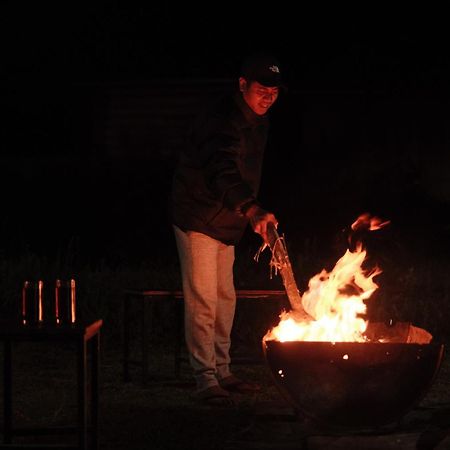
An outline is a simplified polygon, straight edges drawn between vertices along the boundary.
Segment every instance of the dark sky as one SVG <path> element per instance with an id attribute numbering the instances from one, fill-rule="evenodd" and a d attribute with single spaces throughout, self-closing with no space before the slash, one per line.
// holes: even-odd
<path id="1" fill-rule="evenodd" d="M 301 136 L 304 146 L 319 150 L 309 166 L 302 166 L 304 154 L 294 156 L 294 164 L 288 163 L 293 154 L 286 153 L 278 161 L 296 171 L 297 158 L 302 171 L 316 171 L 323 178 L 316 178 L 306 189 L 318 191 L 316 184 L 333 186 L 326 175 L 326 170 L 332 170 L 337 160 L 350 173 L 351 160 L 346 157 L 348 138 L 358 134 L 372 153 L 367 156 L 377 162 L 383 159 L 389 167 L 391 180 L 396 178 L 397 165 L 412 148 L 424 152 L 444 149 L 448 133 L 449 30 L 444 11 L 427 9 L 395 11 L 373 4 L 364 9 L 345 8 L 325 9 L 321 4 L 314 10 L 301 5 L 296 8 L 289 2 L 279 2 L 273 5 L 216 3 L 198 5 L 169 2 L 140 6 L 110 2 L 104 6 L 64 2 L 34 2 L 27 4 L 10 2 L 1 10 L 2 42 L 2 98 L 7 100 L 6 117 L 2 125 L 6 153 L 33 155 L 37 159 L 20 168 L 20 174 L 36 188 L 35 177 L 44 188 L 31 200 L 36 202 L 40 195 L 45 207 L 51 209 L 49 196 L 59 189 L 57 204 L 76 197 L 85 179 L 85 162 L 76 170 L 77 183 L 65 191 L 54 186 L 50 167 L 37 168 L 40 155 L 51 155 L 50 146 L 62 155 L 71 144 L 77 153 L 89 151 L 74 144 L 81 133 L 61 111 L 72 111 L 72 105 L 63 105 L 81 92 L 72 90 L 74 85 L 115 81 L 135 81 L 200 78 L 235 78 L 242 56 L 256 50 L 267 49 L 280 56 L 291 92 L 304 92 L 310 105 L 291 105 L 307 133 Z M 338 92 L 369 92 L 363 109 L 366 116 L 358 117 L 353 103 L 344 107 Z M 116 204 L 106 188 L 98 189 L 93 179 L 91 187 L 103 205 L 102 214 L 112 205 L 116 219 L 121 206 Z M 313 226 L 324 221 L 325 210 L 311 200 L 302 207 Z M 17 215 L 15 200 L 8 200 L 14 207 L 5 221 L 10 229 L 16 229 L 14 220 Z M 70 178 L 70 169 L 58 167 L 58 180 Z M 143 216 L 151 223 L 151 199 L 146 198 L 147 204 Z M 26 198 L 31 187 L 27 185 L 17 188 L 21 199 Z M 79 218 L 83 215 L 81 200 L 76 200 L 74 207 Z M 76 112 L 87 120 L 91 111 L 87 108 Z M 130 246 L 141 247 L 137 231 Z M 372 105 L 367 99 L 376 92 L 381 92 Z M 294 208 L 288 201 L 284 211 L 291 215 Z M 288 193 L 294 199 L 311 193 Z M 152 244 L 150 240 L 141 250 L 147 253 Z M 353 145 L 357 150 L 362 142 L 355 138 Z M 358 203 L 350 213 L 360 213 Z M 446 167 L 439 159 L 435 167 Z M 294 226 L 303 222 L 299 214 Z M 114 232 L 120 241 L 120 227 Z M 432 170 L 427 177 L 436 180 Z M 308 97 L 310 92 L 323 93 Z M 321 139 L 315 143 L 315 132 Z M 18 173 L 10 170 L 10 178 Z M 47 240 L 37 246 L 46 247 Z M 104 172 L 113 170 L 102 166 Z M 435 188 L 442 193 L 442 185 Z M 292 128 L 299 127 L 294 120 Z"/>
<path id="2" fill-rule="evenodd" d="M 387 79 L 400 79 L 405 83 L 413 84 L 429 82 L 432 78 L 440 82 L 449 70 L 448 28 L 443 20 L 442 11 L 411 10 L 394 13 L 392 9 L 386 10 L 330 9 L 326 11 L 307 9 L 299 5 L 295 12 L 281 4 L 269 9 L 260 5 L 220 3 L 212 2 L 204 5 L 178 4 L 165 2 L 142 6 L 118 6 L 114 1 L 102 6 L 96 5 L 82 6 L 78 3 L 45 4 L 41 2 L 23 6 L 11 1 L 2 13 L 6 36 L 5 46 L 8 75 L 12 77 L 26 77 L 30 74 L 50 79 L 106 79 L 176 77 L 233 76 L 243 55 L 259 48 L 267 48 L 277 53 L 290 71 L 291 77 L 298 82 L 323 85 L 369 83 Z"/>

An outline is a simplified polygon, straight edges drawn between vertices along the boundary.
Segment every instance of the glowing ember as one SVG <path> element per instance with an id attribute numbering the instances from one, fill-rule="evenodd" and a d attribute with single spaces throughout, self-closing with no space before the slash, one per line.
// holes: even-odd
<path id="1" fill-rule="evenodd" d="M 366 313 L 366 305 L 364 301 L 368 299 L 378 287 L 373 278 L 382 272 L 377 268 L 367 272 L 361 268 L 366 256 L 366 251 L 362 249 L 362 245 L 358 244 L 354 252 L 347 250 L 330 273 L 324 270 L 309 280 L 308 290 L 302 295 L 302 304 L 304 308 L 315 320 L 307 321 L 296 321 L 293 314 L 289 312 L 283 312 L 280 317 L 280 323 L 266 334 L 263 340 L 294 341 L 365 342 L 364 334 L 368 322 L 361 317 Z M 388 223 L 364 214 L 352 225 L 352 229 L 366 227 L 371 230 L 380 228 Z"/>

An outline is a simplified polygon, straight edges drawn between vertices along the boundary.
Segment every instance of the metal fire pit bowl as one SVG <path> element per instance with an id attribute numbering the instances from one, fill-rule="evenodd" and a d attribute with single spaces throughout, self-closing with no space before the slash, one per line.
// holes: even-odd
<path id="1" fill-rule="evenodd" d="M 368 342 L 362 343 L 305 342 L 301 341 L 285 342 L 270 341 L 263 341 L 263 352 L 278 389 L 293 406 L 304 415 L 318 422 L 332 427 L 347 428 L 375 428 L 395 424 L 416 404 L 421 400 L 430 386 L 441 364 L 444 350 L 443 344 L 434 343 L 422 344 Z"/>

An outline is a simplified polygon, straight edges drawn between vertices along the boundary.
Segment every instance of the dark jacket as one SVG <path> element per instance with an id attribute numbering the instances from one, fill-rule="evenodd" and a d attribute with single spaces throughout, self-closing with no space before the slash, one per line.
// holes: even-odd
<path id="1" fill-rule="evenodd" d="M 199 116 L 192 127 L 186 147 L 181 153 L 173 181 L 170 210 L 172 222 L 184 231 L 191 230 L 203 233 L 226 244 L 236 244 L 241 238 L 249 221 L 243 213 L 248 205 L 255 201 L 259 189 L 264 151 L 267 139 L 268 125 L 267 118 L 254 113 L 245 102 L 239 92 L 234 95 L 223 98 L 216 105 Z"/>

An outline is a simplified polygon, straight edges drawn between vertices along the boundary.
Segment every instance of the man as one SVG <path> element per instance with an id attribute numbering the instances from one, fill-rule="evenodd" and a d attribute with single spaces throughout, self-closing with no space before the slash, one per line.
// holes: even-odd
<path id="1" fill-rule="evenodd" d="M 267 242 L 266 225 L 271 222 L 277 225 L 275 216 L 258 205 L 257 198 L 268 129 L 267 113 L 278 97 L 282 81 L 279 63 L 272 55 L 256 54 L 246 59 L 241 68 L 238 92 L 222 99 L 211 109 L 199 116 L 192 127 L 186 148 L 182 151 L 174 177 L 171 201 L 171 212 L 181 269 L 185 306 L 185 337 L 190 360 L 197 386 L 196 392 L 199 399 L 213 405 L 231 404 L 230 392 L 250 393 L 259 391 L 259 386 L 239 379 L 230 372 L 230 336 L 235 312 L 236 298 L 233 277 L 234 251 L 248 224 Z"/>

